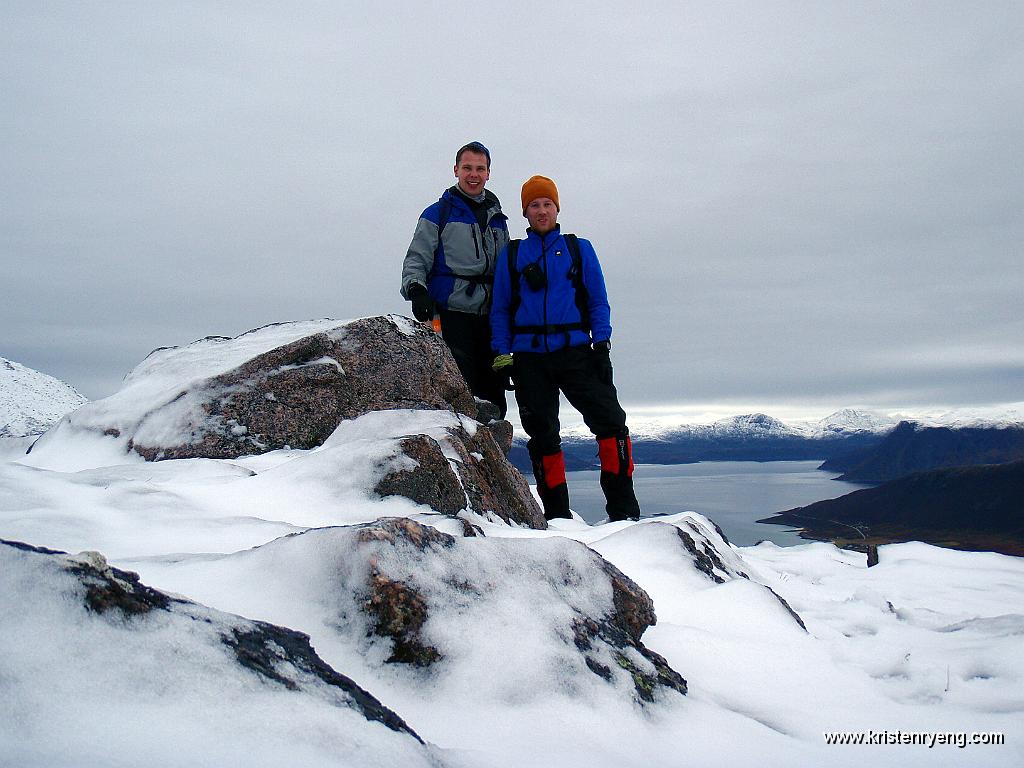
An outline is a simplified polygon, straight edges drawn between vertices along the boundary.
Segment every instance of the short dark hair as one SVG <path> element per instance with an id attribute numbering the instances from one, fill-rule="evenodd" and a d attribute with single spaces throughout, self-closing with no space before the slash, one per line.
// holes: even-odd
<path id="1" fill-rule="evenodd" d="M 489 170 L 491 159 L 489 150 L 480 141 L 472 141 L 459 149 L 456 156 L 456 167 L 461 161 L 461 157 L 464 152 L 469 151 L 476 153 L 485 155 L 488 169 Z"/>

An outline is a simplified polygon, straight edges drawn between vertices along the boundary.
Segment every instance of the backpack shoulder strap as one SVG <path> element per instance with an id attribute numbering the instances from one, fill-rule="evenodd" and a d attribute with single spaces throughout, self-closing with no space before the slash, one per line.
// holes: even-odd
<path id="1" fill-rule="evenodd" d="M 521 302 L 521 295 L 520 276 L 517 267 L 518 250 L 521 241 L 518 239 L 512 239 L 508 242 L 507 249 L 507 261 L 510 280 L 510 289 L 511 293 L 510 308 L 510 320 L 514 325 L 514 319 Z"/>
<path id="2" fill-rule="evenodd" d="M 564 233 L 563 237 L 571 258 L 571 275 L 575 296 L 575 303 L 584 327 L 589 330 L 590 326 L 588 292 L 584 283 L 581 252 L 577 236 L 571 233 Z"/>
<path id="3" fill-rule="evenodd" d="M 446 197 L 441 197 L 438 213 L 438 243 L 435 254 L 441 243 L 441 235 L 451 216 L 452 208 L 452 202 L 450 198 Z"/>

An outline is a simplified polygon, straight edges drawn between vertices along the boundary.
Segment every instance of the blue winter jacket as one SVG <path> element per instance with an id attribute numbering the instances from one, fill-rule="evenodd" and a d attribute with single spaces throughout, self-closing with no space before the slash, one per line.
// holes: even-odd
<path id="1" fill-rule="evenodd" d="M 455 311 L 486 315 L 490 308 L 491 284 L 498 254 L 508 241 L 507 218 L 502 212 L 497 197 L 487 189 L 487 226 L 481 228 L 473 211 L 453 187 L 444 192 L 439 200 L 424 210 L 419 219 L 403 265 L 401 293 L 408 300 L 408 289 L 415 282 L 426 287 L 431 297 L 441 306 Z M 450 206 L 450 213 L 439 240 L 438 236 L 442 205 L 446 201 Z"/>
<path id="2" fill-rule="evenodd" d="M 577 307 L 572 272 L 572 259 L 561 231 L 557 228 L 543 236 L 529 229 L 526 238 L 519 244 L 516 267 L 520 288 L 520 304 L 512 318 L 511 276 L 508 267 L 507 246 L 500 254 L 495 275 L 493 303 L 490 318 L 492 330 L 492 348 L 498 355 L 513 352 L 550 352 L 566 347 L 607 340 L 611 338 L 610 311 L 602 270 L 592 244 L 587 240 L 579 238 L 583 284 L 586 288 L 590 330 L 557 331 L 548 333 L 516 332 L 516 326 L 551 326 L 583 322 Z M 535 262 L 545 275 L 546 287 L 533 291 L 523 276 L 524 267 Z"/>

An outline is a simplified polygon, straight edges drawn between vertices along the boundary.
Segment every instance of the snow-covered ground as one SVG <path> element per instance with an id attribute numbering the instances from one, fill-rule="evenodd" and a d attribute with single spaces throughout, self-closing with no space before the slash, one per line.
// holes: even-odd
<path id="1" fill-rule="evenodd" d="M 721 542 L 708 521 L 696 513 L 591 527 L 576 519 L 536 532 L 465 512 L 487 537 L 461 539 L 462 524 L 398 497 L 380 499 L 371 492 L 376 465 L 402 435 L 443 427 L 441 412 L 388 411 L 343 423 L 322 448 L 229 460 L 184 460 L 149 463 L 125 453 L 117 439 L 65 429 L 26 455 L 0 459 L 0 538 L 72 552 L 99 550 L 117 567 L 139 572 L 144 583 L 229 613 L 306 632 L 322 658 L 374 694 L 436 748 L 429 758 L 450 766 L 909 765 L 1014 766 L 1024 764 L 1024 561 L 1004 555 L 950 551 L 915 543 L 881 547 L 881 564 L 868 570 L 863 556 L 822 544 L 736 548 Z M 220 671 L 191 623 L 168 619 L 156 628 L 138 620 L 138 631 L 160 641 L 104 652 L 112 636 L 39 587 L 42 571 L 0 572 L 0 764 L 16 755 L 16 765 L 270 765 L 386 765 L 421 760 L 384 729 L 356 731 L 350 716 Z M 346 527 L 386 517 L 409 516 L 460 538 L 447 566 L 500 579 L 479 601 L 443 607 L 428 630 L 451 651 L 448 660 L 432 672 L 385 663 L 332 595 L 344 571 Z M 690 683 L 687 697 L 672 693 L 644 706 L 588 672 L 576 673 L 543 636 L 550 606 L 533 581 L 553 560 L 580 557 L 577 541 L 590 546 L 642 586 L 654 600 L 659 622 L 642 639 Z M 825 732 L 853 733 L 884 742 L 940 734 L 1004 733 L 1005 745 L 827 745 Z M 679 554 L 674 526 L 721 550 L 722 584 L 709 579 Z M 581 583 L 559 597 L 598 607 L 605 596 Z M 781 596 L 806 624 L 805 632 L 766 586 Z"/>

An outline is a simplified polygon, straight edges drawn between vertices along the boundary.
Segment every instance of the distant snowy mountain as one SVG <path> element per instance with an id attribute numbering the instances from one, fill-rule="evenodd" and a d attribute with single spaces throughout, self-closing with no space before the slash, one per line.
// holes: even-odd
<path id="1" fill-rule="evenodd" d="M 689 423 L 670 417 L 648 418 L 631 418 L 630 427 L 634 440 L 670 440 L 681 437 L 696 438 L 740 438 L 795 437 L 815 439 L 826 439 L 850 436 L 885 435 L 901 421 L 910 421 L 926 426 L 998 428 L 1024 424 L 1024 403 L 1011 403 L 998 406 L 938 410 L 885 412 L 855 408 L 843 408 L 819 420 L 785 421 L 764 413 L 756 412 L 719 419 L 708 423 L 699 422 Z M 584 424 L 575 424 L 563 430 L 563 437 L 591 439 Z"/>
<path id="2" fill-rule="evenodd" d="M 17 438 L 42 434 L 67 413 L 86 403 L 87 399 L 69 385 L 55 378 L 0 356 L 0 438 Z"/>
<path id="3" fill-rule="evenodd" d="M 826 437 L 855 434 L 883 434 L 891 430 L 899 422 L 888 416 L 874 412 L 847 408 L 838 411 L 816 422 L 809 422 L 799 425 L 807 435 L 815 437 Z"/>
<path id="4" fill-rule="evenodd" d="M 955 429 L 970 428 L 1001 428 L 1024 425 L 1024 402 L 996 406 L 963 408 L 947 410 L 900 414 L 898 420 L 911 421 L 926 427 L 947 427 Z"/>
<path id="5" fill-rule="evenodd" d="M 721 437 L 743 436 L 749 438 L 771 438 L 795 435 L 799 433 L 781 421 L 770 416 L 760 413 L 735 416 L 717 421 L 710 426 L 710 434 Z M 696 433 L 702 431 L 695 428 Z"/>
<path id="6" fill-rule="evenodd" d="M 635 462 L 649 464 L 673 464 L 703 461 L 747 461 L 820 460 L 833 455 L 878 444 L 897 422 L 883 415 L 846 408 L 819 421 L 788 424 L 779 419 L 763 413 L 751 413 L 729 417 L 706 424 L 672 424 L 665 421 L 641 422 L 631 428 Z M 563 431 L 563 446 L 569 468 L 577 470 L 593 468 L 597 462 L 592 437 L 584 425 Z M 531 470 L 522 439 L 514 446 L 510 459 L 523 471 Z"/>
<path id="7" fill-rule="evenodd" d="M 635 462 L 651 464 L 673 464 L 703 461 L 756 461 L 819 460 L 874 449 L 905 419 L 924 426 L 942 426 L 957 430 L 970 428 L 989 430 L 1024 425 L 1024 402 L 995 407 L 895 414 L 852 408 L 841 409 L 819 420 L 787 422 L 763 413 L 750 413 L 717 420 L 711 423 L 674 423 L 669 419 L 639 420 L 631 426 Z M 562 430 L 563 446 L 569 468 L 575 470 L 591 469 L 598 465 L 592 437 L 583 424 Z M 521 471 L 530 472 L 530 462 L 525 449 L 525 437 L 519 432 L 510 458 Z"/>
<path id="8" fill-rule="evenodd" d="M 881 435 L 892 429 L 900 420 L 878 412 L 845 408 L 819 420 L 787 423 L 768 414 L 756 412 L 719 419 L 711 423 L 674 423 L 668 420 L 638 420 L 630 428 L 635 441 L 644 440 L 668 441 L 679 438 L 710 440 L 800 438 L 821 439 L 840 438 L 848 436 Z M 585 425 L 579 424 L 564 430 L 562 435 L 572 438 L 590 438 Z"/>
<path id="9" fill-rule="evenodd" d="M 680 425 L 674 432 L 709 438 L 739 438 L 754 439 L 799 438 L 826 439 L 853 435 L 884 434 L 895 426 L 897 421 L 882 414 L 846 408 L 836 412 L 818 421 L 786 423 L 779 419 L 762 413 L 745 414 L 719 420 L 709 425 Z"/>

